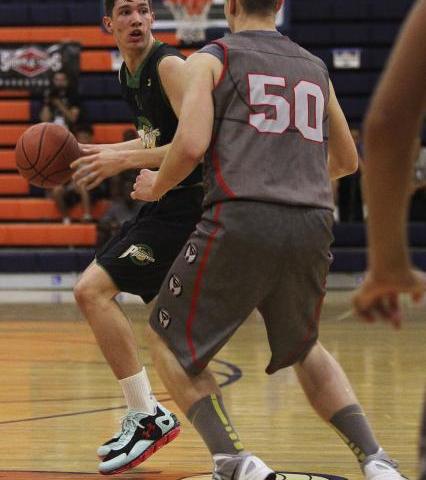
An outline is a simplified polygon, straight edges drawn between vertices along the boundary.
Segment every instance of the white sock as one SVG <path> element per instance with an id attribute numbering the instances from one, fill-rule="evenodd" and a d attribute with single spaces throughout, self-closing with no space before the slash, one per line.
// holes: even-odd
<path id="1" fill-rule="evenodd" d="M 145 367 L 137 374 L 118 381 L 121 386 L 128 405 L 129 410 L 133 410 L 147 413 L 151 415 L 155 413 L 156 409 L 157 401 L 152 391 Z"/>

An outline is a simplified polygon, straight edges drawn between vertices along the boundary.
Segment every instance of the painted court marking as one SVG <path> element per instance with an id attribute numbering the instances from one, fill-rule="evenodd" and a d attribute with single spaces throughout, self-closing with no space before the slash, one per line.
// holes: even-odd
<path id="1" fill-rule="evenodd" d="M 0 480 L 76 480 L 93 480 L 96 478 L 106 478 L 98 473 L 78 472 L 61 472 L 29 471 L 0 471 Z M 181 472 L 182 473 L 167 473 L 160 471 L 147 471 L 135 470 L 133 471 L 115 476 L 116 480 L 123 480 L 135 478 L 146 480 L 212 480 L 212 473 L 193 474 Z M 347 478 L 324 474 L 315 473 L 277 472 L 277 480 L 348 480 Z"/>

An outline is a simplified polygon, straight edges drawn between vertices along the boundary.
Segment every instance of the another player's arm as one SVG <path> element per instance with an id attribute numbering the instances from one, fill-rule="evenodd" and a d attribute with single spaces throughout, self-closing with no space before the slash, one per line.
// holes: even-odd
<path id="1" fill-rule="evenodd" d="M 368 223 L 370 246 L 370 267 L 378 274 L 394 270 L 396 275 L 409 267 L 410 263 L 405 225 L 411 188 L 413 163 L 413 150 L 415 146 L 415 138 L 420 129 L 426 106 L 426 0 L 421 0 L 416 4 L 405 23 L 381 81 L 372 101 L 365 123 L 365 164 L 364 191 L 369 213 Z"/>
<path id="2" fill-rule="evenodd" d="M 328 164 L 330 179 L 335 180 L 339 178 L 355 172 L 358 167 L 358 155 L 355 144 L 351 135 L 350 130 L 343 112 L 338 102 L 331 80 L 329 86 L 330 96 L 328 104 L 329 125 Z"/>
<path id="3" fill-rule="evenodd" d="M 146 149 L 140 139 L 135 139 L 130 141 L 113 144 L 92 145 L 81 148 L 86 155 L 70 165 L 76 172 L 72 178 L 79 184 L 84 185 L 89 189 L 96 187 L 106 178 L 114 176 L 125 170 L 148 168 L 159 168 L 168 150 L 169 145 L 150 149 Z M 183 73 L 184 60 L 176 56 L 165 56 L 159 63 L 158 70 L 161 83 L 167 97 L 176 115 L 179 115 L 183 94 L 184 86 Z"/>
<path id="4" fill-rule="evenodd" d="M 377 314 L 388 320 L 396 327 L 400 326 L 402 317 L 398 297 L 400 292 L 409 292 L 415 300 L 421 298 L 426 289 L 425 275 L 411 267 L 406 229 L 407 214 L 412 180 L 413 152 L 415 142 L 426 107 L 426 90 L 424 82 L 426 75 L 426 0 L 419 0 L 413 8 L 402 29 L 383 76 L 371 103 L 364 126 L 365 161 L 364 174 L 364 193 L 368 207 L 369 267 L 365 280 L 354 296 L 353 304 L 358 315 L 365 320 L 372 322 Z"/>
<path id="5" fill-rule="evenodd" d="M 215 83 L 222 70 L 222 64 L 218 59 L 209 54 L 201 54 L 192 55 L 185 63 L 185 78 L 188 79 L 180 113 L 179 124 L 175 136 L 168 152 L 158 172 L 143 170 L 139 176 L 135 185 L 135 190 L 132 194 L 133 199 L 142 199 L 150 201 L 156 200 L 188 176 L 200 161 L 210 144 L 212 133 L 214 117 L 214 109 L 212 93 Z"/>

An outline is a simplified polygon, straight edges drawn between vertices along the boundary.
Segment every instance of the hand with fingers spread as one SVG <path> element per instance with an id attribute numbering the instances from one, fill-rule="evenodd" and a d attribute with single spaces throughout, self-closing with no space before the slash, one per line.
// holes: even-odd
<path id="1" fill-rule="evenodd" d="M 415 302 L 420 302 L 426 291 L 426 275 L 422 272 L 412 269 L 407 269 L 406 271 L 395 274 L 390 273 L 379 277 L 369 270 L 362 285 L 356 292 L 353 298 L 353 305 L 356 313 L 362 321 L 373 322 L 380 318 L 390 323 L 396 328 L 400 328 L 403 317 L 400 304 L 400 293 L 408 293 Z"/>
<path id="2" fill-rule="evenodd" d="M 134 190 L 131 194 L 131 198 L 134 200 L 140 200 L 147 201 L 151 202 L 159 200 L 159 195 L 155 193 L 154 185 L 159 172 L 146 169 L 142 169 L 136 179 L 134 186 Z"/>
<path id="3" fill-rule="evenodd" d="M 100 147 L 95 145 L 91 146 L 81 146 L 83 156 L 71 163 L 71 168 L 76 171 L 73 175 L 73 179 L 77 185 L 82 186 L 89 190 L 95 188 L 105 179 L 116 175 L 125 169 L 120 161 L 121 152 L 105 147 Z"/>

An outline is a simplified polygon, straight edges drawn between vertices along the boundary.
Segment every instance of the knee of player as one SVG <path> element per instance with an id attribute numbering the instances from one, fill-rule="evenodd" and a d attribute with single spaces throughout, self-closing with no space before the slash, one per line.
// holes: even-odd
<path id="1" fill-rule="evenodd" d="M 74 287 L 73 291 L 75 300 L 80 306 L 84 306 L 89 304 L 96 300 L 97 296 L 96 288 L 94 288 L 92 282 L 87 279 L 84 274 L 79 280 Z"/>

